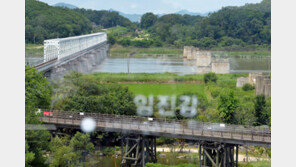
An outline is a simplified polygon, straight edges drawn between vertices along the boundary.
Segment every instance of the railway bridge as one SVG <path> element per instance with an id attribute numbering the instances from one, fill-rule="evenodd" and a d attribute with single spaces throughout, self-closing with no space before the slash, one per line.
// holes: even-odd
<path id="1" fill-rule="evenodd" d="M 53 125 L 58 128 L 73 129 L 80 130 L 82 120 L 86 118 L 92 118 L 95 123 L 95 130 L 99 131 L 118 132 L 121 134 L 122 148 L 121 146 L 122 156 L 121 166 L 145 166 L 145 162 L 157 162 L 156 151 L 156 138 L 161 136 L 184 139 L 194 140 L 199 143 L 199 166 L 231 167 L 238 166 L 238 148 L 242 145 L 248 145 L 270 147 L 271 145 L 271 132 L 270 128 L 250 127 L 246 127 L 237 125 L 233 125 L 214 123 L 205 123 L 192 120 L 182 120 L 151 118 L 134 116 L 114 115 L 91 113 L 85 113 L 81 114 L 77 112 L 67 111 L 48 111 L 52 112 L 52 116 L 42 116 L 41 119 L 47 125 Z"/>
<path id="2" fill-rule="evenodd" d="M 83 73 L 87 73 L 92 71 L 93 67 L 101 63 L 107 55 L 108 50 L 107 37 L 107 33 L 103 32 L 86 35 L 77 36 L 65 38 L 61 38 L 46 40 L 44 42 L 44 56 L 42 62 L 37 63 L 33 66 L 39 71 L 42 71 L 46 77 L 51 78 L 59 78 L 63 76 L 67 71 L 77 71 Z"/>

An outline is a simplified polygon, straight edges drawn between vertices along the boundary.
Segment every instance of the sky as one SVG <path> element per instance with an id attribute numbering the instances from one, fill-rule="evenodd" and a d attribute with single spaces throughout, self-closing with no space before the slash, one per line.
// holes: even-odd
<path id="1" fill-rule="evenodd" d="M 241 6 L 247 3 L 258 3 L 262 0 L 39 0 L 51 5 L 62 2 L 74 5 L 80 8 L 99 10 L 108 10 L 112 8 L 117 11 L 120 11 L 127 14 L 143 14 L 147 12 L 152 12 L 156 14 L 167 13 L 173 13 L 185 9 L 191 12 L 200 13 L 205 13 L 219 10 L 223 7 L 228 6 Z"/>

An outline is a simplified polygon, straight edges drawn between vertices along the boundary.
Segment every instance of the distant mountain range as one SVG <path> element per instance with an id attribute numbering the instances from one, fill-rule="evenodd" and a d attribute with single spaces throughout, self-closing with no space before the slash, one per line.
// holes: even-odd
<path id="1" fill-rule="evenodd" d="M 140 19 L 142 15 L 140 14 L 128 14 L 118 11 L 115 10 L 111 8 L 111 9 L 108 10 L 112 12 L 113 11 L 117 12 L 122 16 L 128 18 L 130 21 L 135 22 L 140 22 Z"/>
<path id="2" fill-rule="evenodd" d="M 186 15 L 185 14 L 196 16 L 197 15 L 203 16 L 206 16 L 210 13 L 209 12 L 203 13 L 197 13 L 191 12 L 187 10 L 181 10 L 177 12 L 174 13 L 176 14 Z"/>
<path id="3" fill-rule="evenodd" d="M 54 4 L 53 6 L 57 6 L 66 8 L 73 9 L 78 8 L 78 7 L 73 5 L 61 2 L 61 3 Z"/>
<path id="4" fill-rule="evenodd" d="M 111 11 L 115 11 L 119 13 L 120 15 L 125 17 L 129 19 L 130 21 L 135 22 L 140 22 L 140 21 L 142 14 L 128 14 L 118 11 L 115 10 L 111 8 L 111 9 L 108 10 Z M 198 15 L 203 16 L 207 16 L 209 12 L 205 13 L 197 13 L 191 12 L 187 10 L 181 10 L 180 11 L 173 13 L 175 14 L 179 14 L 184 15 L 186 14 L 195 16 Z M 73 5 L 61 2 L 61 3 L 54 4 L 53 6 L 65 7 L 66 8 L 72 9 L 79 8 Z M 162 14 L 155 14 L 159 17 L 163 16 L 164 15 L 165 15 L 169 13 L 164 13 Z"/>
<path id="5" fill-rule="evenodd" d="M 109 11 L 115 11 L 119 13 L 121 15 L 129 19 L 130 21 L 135 22 L 140 22 L 140 21 L 142 14 L 128 14 L 118 11 L 117 11 L 113 9 L 109 9 Z M 191 12 L 187 10 L 181 10 L 172 14 L 177 14 L 184 15 L 186 14 L 195 16 L 199 15 L 202 16 L 206 16 L 210 13 L 209 12 L 205 13 L 197 13 Z M 164 15 L 168 14 L 169 13 L 164 13 L 162 14 L 155 14 L 159 17 L 163 16 Z"/>

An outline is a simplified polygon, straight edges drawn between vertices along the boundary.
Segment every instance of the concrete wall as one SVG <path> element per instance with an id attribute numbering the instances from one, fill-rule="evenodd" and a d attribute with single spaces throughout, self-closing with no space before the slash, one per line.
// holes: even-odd
<path id="1" fill-rule="evenodd" d="M 237 87 L 241 87 L 246 84 L 249 83 L 249 77 L 241 77 L 237 78 L 236 88 Z"/>
<path id="2" fill-rule="evenodd" d="M 231 72 L 230 71 L 230 64 L 229 59 L 213 59 L 212 62 L 212 72 L 219 74 L 223 74 Z"/>
<path id="3" fill-rule="evenodd" d="M 183 58 L 192 59 L 196 59 L 196 56 L 199 51 L 199 48 L 196 48 L 192 46 L 184 46 L 183 53 Z"/>
<path id="4" fill-rule="evenodd" d="M 212 58 L 212 53 L 209 51 L 200 51 L 199 49 L 192 46 L 184 46 L 183 54 L 183 58 L 184 58 L 187 60 L 196 60 L 197 73 L 200 74 L 202 74 L 210 72 L 214 72 L 219 74 L 228 73 L 230 72 L 230 64 L 229 59 L 223 59 L 219 58 L 215 59 Z"/>
<path id="5" fill-rule="evenodd" d="M 209 52 L 201 52 L 201 51 L 197 54 L 196 61 L 196 65 L 199 66 L 211 66 L 212 59 L 211 57 L 211 53 Z"/>
<path id="6" fill-rule="evenodd" d="M 192 46 L 184 46 L 183 53 L 183 58 L 186 58 L 190 55 L 192 51 L 190 50 L 192 50 Z"/>
<path id="7" fill-rule="evenodd" d="M 271 96 L 271 80 L 269 76 L 256 76 L 255 92 L 256 95 L 265 95 L 266 97 Z"/>
<path id="8" fill-rule="evenodd" d="M 200 74 L 204 74 L 210 72 L 211 72 L 211 67 L 209 66 L 198 66 L 197 69 L 197 73 Z"/>
<path id="9" fill-rule="evenodd" d="M 260 72 L 252 72 L 254 73 L 249 73 L 249 83 L 253 85 L 254 87 L 256 83 L 256 78 L 257 76 L 261 76 L 264 75 Z"/>

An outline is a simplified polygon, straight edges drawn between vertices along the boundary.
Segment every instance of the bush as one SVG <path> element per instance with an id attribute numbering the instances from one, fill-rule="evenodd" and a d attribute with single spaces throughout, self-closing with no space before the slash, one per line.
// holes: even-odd
<path id="1" fill-rule="evenodd" d="M 102 153 L 107 156 L 109 156 L 114 155 L 115 151 L 114 149 L 110 147 L 106 147 L 103 151 Z"/>
<path id="2" fill-rule="evenodd" d="M 215 98 L 216 98 L 220 95 L 221 91 L 219 87 L 210 87 L 210 89 L 209 89 L 212 97 Z"/>
<path id="3" fill-rule="evenodd" d="M 254 88 L 255 87 L 248 83 L 246 84 L 244 84 L 242 88 L 245 92 L 246 91 L 253 90 Z"/>
<path id="4" fill-rule="evenodd" d="M 216 83 L 218 78 L 217 77 L 215 73 L 211 72 L 210 72 L 204 75 L 204 81 L 205 83 L 212 82 Z"/>

